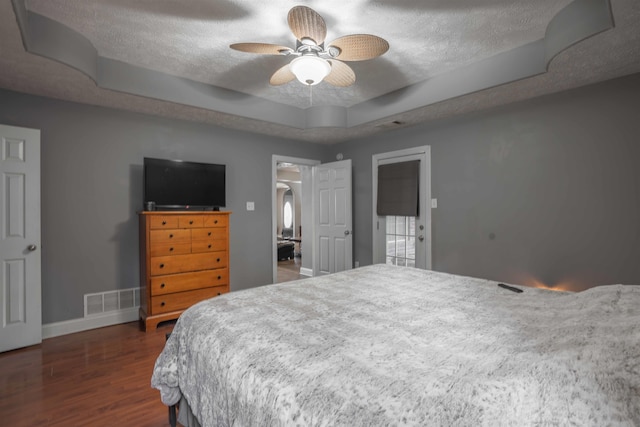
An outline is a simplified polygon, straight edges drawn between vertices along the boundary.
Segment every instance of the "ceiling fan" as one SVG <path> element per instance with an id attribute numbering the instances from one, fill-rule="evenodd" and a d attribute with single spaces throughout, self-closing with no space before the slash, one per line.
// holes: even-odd
<path id="1" fill-rule="evenodd" d="M 351 67 L 341 61 L 358 61 L 372 59 L 385 53 L 389 48 L 388 42 L 378 36 L 366 34 L 358 34 L 343 36 L 329 43 L 325 48 L 326 25 L 322 16 L 312 9 L 305 6 L 295 6 L 288 12 L 288 23 L 293 35 L 297 38 L 296 49 L 284 46 L 266 43 L 238 43 L 230 45 L 231 48 L 243 52 L 272 55 L 296 56 L 291 62 L 277 70 L 270 78 L 270 85 L 283 85 L 297 78 L 302 83 L 306 85 L 315 85 L 324 80 L 334 86 L 345 87 L 352 85 L 356 79 L 355 74 Z"/>

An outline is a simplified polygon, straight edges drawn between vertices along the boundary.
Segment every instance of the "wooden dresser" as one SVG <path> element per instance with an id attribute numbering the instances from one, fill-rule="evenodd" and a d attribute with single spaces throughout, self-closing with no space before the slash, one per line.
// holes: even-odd
<path id="1" fill-rule="evenodd" d="M 147 331 L 155 329 L 160 322 L 178 318 L 185 309 L 199 301 L 229 292 L 229 212 L 146 211 L 139 213 L 140 225 L 140 273 L 141 277 L 140 316 Z"/>

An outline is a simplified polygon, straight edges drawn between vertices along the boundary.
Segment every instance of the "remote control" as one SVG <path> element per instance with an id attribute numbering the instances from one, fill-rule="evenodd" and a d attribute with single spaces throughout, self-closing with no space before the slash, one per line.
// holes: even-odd
<path id="1" fill-rule="evenodd" d="M 499 283 L 498 286 L 505 289 L 518 293 L 520 293 L 524 291 L 521 289 L 506 285 L 507 284 Z"/>

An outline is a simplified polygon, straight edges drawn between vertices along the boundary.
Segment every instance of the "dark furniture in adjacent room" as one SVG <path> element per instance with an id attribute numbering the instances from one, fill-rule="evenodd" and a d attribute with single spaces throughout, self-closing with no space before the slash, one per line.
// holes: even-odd
<path id="1" fill-rule="evenodd" d="M 280 260 L 293 259 L 295 254 L 294 252 L 295 244 L 294 242 L 284 241 L 279 241 L 277 244 L 277 260 L 280 261 Z"/>

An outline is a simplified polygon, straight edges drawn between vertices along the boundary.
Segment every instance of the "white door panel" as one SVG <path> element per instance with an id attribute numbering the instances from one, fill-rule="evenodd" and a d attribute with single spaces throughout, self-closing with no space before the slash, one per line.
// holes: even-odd
<path id="1" fill-rule="evenodd" d="M 347 246 L 346 239 L 342 238 L 336 238 L 334 241 L 335 245 L 334 247 L 335 259 L 334 257 L 335 267 L 336 271 L 343 271 L 352 267 L 347 267 L 346 262 L 346 256 Z"/>
<path id="2" fill-rule="evenodd" d="M 344 188 L 336 188 L 335 191 L 335 225 L 338 226 L 347 227 L 347 197 L 346 192 Z"/>
<path id="3" fill-rule="evenodd" d="M 330 199 L 331 195 L 330 190 L 326 189 L 320 189 L 318 198 L 319 200 L 319 224 L 323 226 L 330 226 L 330 210 L 331 206 Z"/>
<path id="4" fill-rule="evenodd" d="M 322 274 L 326 274 L 330 273 L 330 239 L 324 235 L 319 238 L 319 272 Z"/>
<path id="5" fill-rule="evenodd" d="M 0 189 L 0 211 L 2 215 L 2 228 L 0 244 L 0 352 L 39 343 L 42 339 L 41 310 L 40 208 L 40 132 L 36 130 L 0 125 L 0 174 L 2 182 Z"/>
<path id="6" fill-rule="evenodd" d="M 5 308 L 6 312 L 4 322 L 5 325 L 10 326 L 26 322 L 26 312 L 25 314 L 26 300 L 25 271 L 25 262 L 21 259 L 16 260 L 5 260 L 4 264 L 6 285 L 6 299 L 7 303 Z"/>
<path id="7" fill-rule="evenodd" d="M 336 162 L 314 166 L 314 193 L 317 201 L 316 210 L 315 239 L 317 243 L 316 260 L 314 270 L 314 275 L 332 273 L 352 268 L 352 220 L 351 197 L 351 160 L 345 160 Z"/>

